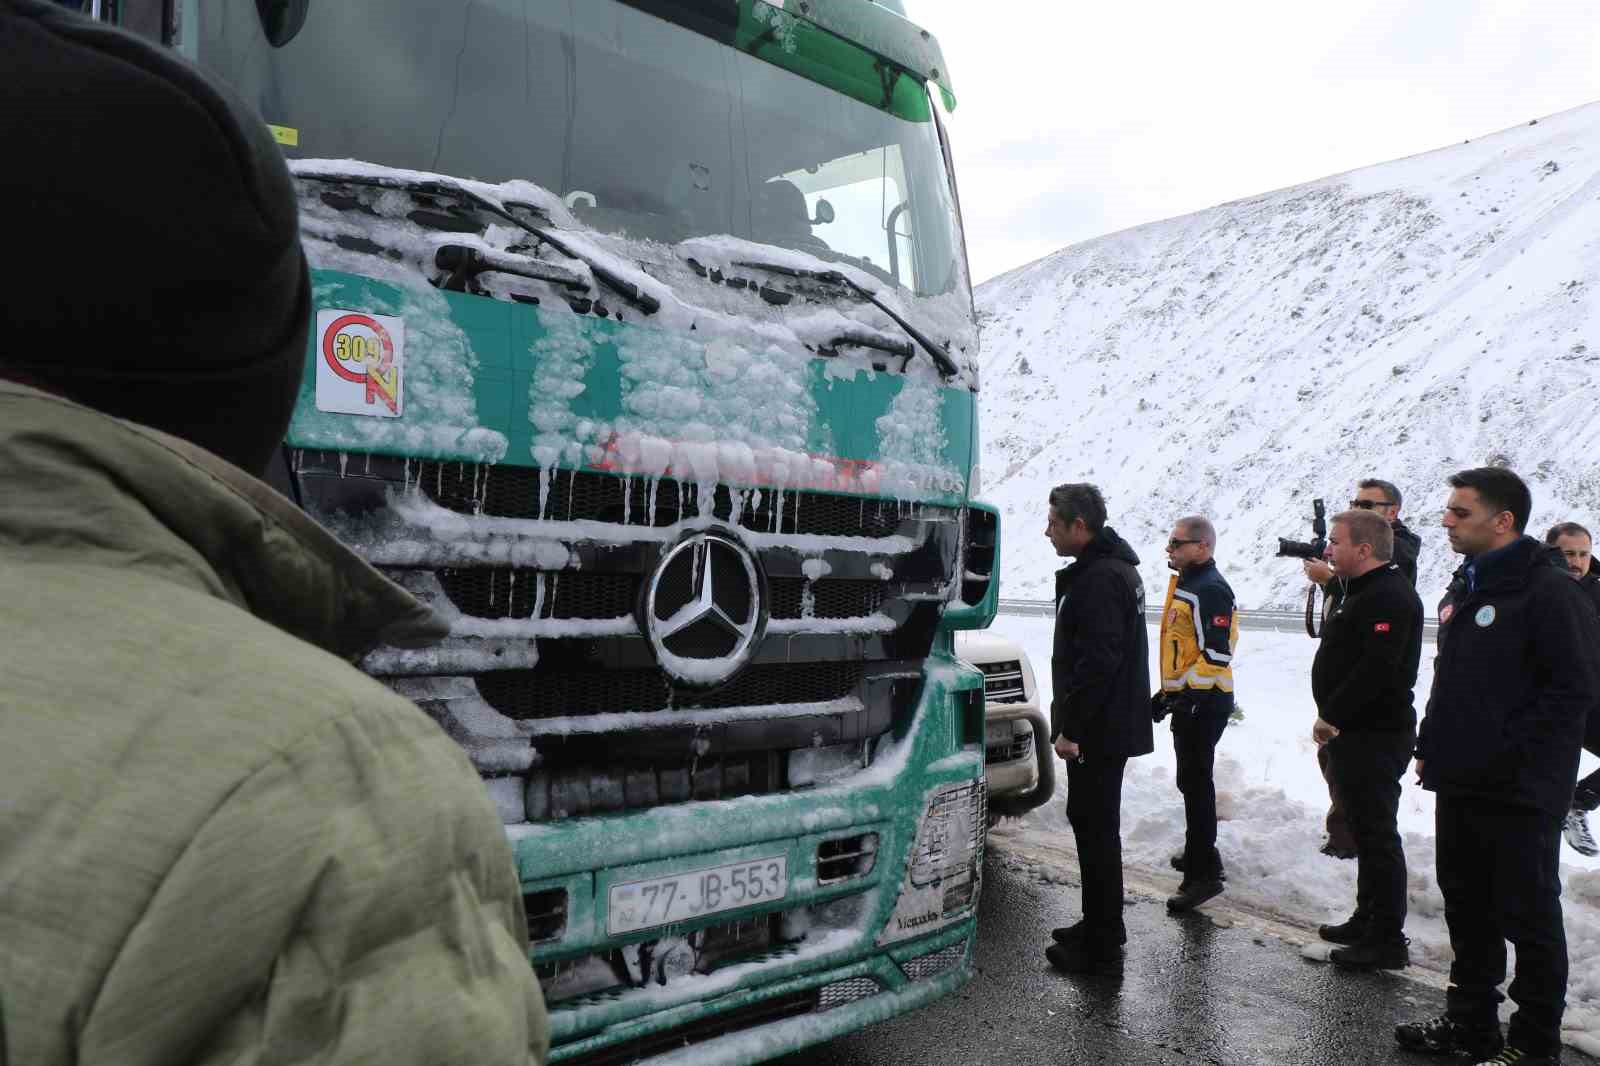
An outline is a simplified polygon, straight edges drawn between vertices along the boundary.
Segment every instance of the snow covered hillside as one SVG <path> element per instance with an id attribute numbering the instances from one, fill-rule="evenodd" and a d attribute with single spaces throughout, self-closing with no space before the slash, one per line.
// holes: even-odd
<path id="1" fill-rule="evenodd" d="M 1503 462 L 1530 479 L 1535 506 L 1530 533 L 1566 517 L 1600 526 L 1600 323 L 1600 103 L 1458 145 L 1087 241 L 997 278 L 977 290 L 982 324 L 984 491 L 1005 513 L 1004 596 L 1049 596 L 1056 562 L 1041 532 L 1048 487 L 1064 481 L 1093 480 L 1107 493 L 1112 523 L 1139 551 L 1152 594 L 1166 586 L 1162 545 L 1174 517 L 1196 510 L 1213 516 L 1220 531 L 1219 561 L 1245 607 L 1293 606 L 1305 587 L 1297 561 L 1273 558 L 1278 535 L 1307 540 L 1312 496 L 1326 497 L 1331 514 L 1343 508 L 1362 475 L 1392 479 L 1405 493 L 1404 519 L 1424 537 L 1419 586 L 1429 613 L 1456 563 L 1438 525 L 1447 474 L 1464 467 Z"/>

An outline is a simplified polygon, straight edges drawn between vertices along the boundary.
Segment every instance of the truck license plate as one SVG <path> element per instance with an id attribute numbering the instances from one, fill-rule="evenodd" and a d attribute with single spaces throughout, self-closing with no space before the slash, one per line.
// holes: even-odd
<path id="1" fill-rule="evenodd" d="M 705 915 L 782 899 L 787 895 L 786 856 L 777 855 L 673 875 L 615 884 L 610 887 L 607 920 L 608 935 L 616 935 L 691 919 Z"/>

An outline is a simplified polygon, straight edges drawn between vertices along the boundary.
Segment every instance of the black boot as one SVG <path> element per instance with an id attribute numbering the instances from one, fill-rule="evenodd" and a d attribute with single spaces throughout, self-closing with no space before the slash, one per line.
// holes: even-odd
<path id="1" fill-rule="evenodd" d="M 1088 931 L 1084 921 L 1080 920 L 1072 925 L 1053 929 L 1051 935 L 1053 940 L 1057 943 L 1065 945 L 1076 943 L 1082 943 L 1086 938 Z M 1117 944 L 1127 944 L 1127 935 L 1124 928 L 1117 940 Z"/>
<path id="2" fill-rule="evenodd" d="M 1394 1032 L 1398 1044 L 1407 1049 L 1434 1054 L 1463 1055 L 1475 1061 L 1487 1060 L 1502 1050 L 1503 1038 L 1497 1021 L 1479 1025 L 1469 1025 L 1445 1014 L 1431 1019 L 1397 1025 Z"/>
<path id="3" fill-rule="evenodd" d="M 1362 970 L 1380 969 L 1399 970 L 1409 966 L 1408 939 L 1400 935 L 1383 935 L 1370 933 L 1355 944 L 1333 950 L 1329 955 L 1330 961 L 1344 968 Z"/>
<path id="4" fill-rule="evenodd" d="M 1064 973 L 1121 979 L 1125 970 L 1122 949 L 1090 944 L 1086 939 L 1069 944 L 1052 944 L 1046 951 L 1046 957 L 1054 968 Z"/>
<path id="5" fill-rule="evenodd" d="M 1357 914 L 1342 923 L 1320 925 L 1318 931 L 1320 938 L 1331 943 L 1343 945 L 1355 945 L 1366 937 L 1369 923 L 1364 916 Z"/>
<path id="6" fill-rule="evenodd" d="M 1178 893 L 1168 898 L 1166 904 L 1169 912 L 1178 913 L 1189 911 L 1220 894 L 1223 890 L 1223 885 L 1220 879 L 1215 878 L 1194 880 L 1186 878 L 1180 887 Z"/>

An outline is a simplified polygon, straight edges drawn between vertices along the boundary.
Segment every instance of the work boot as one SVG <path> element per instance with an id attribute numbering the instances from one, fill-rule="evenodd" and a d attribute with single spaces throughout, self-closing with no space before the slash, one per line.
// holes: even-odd
<path id="1" fill-rule="evenodd" d="M 1470 1056 L 1474 1061 L 1490 1061 L 1505 1046 L 1497 1021 L 1477 1026 L 1464 1023 L 1446 1014 L 1431 1019 L 1397 1025 L 1395 1029 L 1395 1037 L 1398 1044 L 1406 1049 L 1433 1054 Z"/>
<path id="2" fill-rule="evenodd" d="M 1560 1066 L 1560 1050 L 1553 1053 L 1539 1053 L 1527 1051 L 1511 1044 L 1506 1044 L 1499 1053 L 1489 1058 L 1480 1060 L 1474 1066 Z"/>
<path id="3" fill-rule="evenodd" d="M 1051 933 L 1052 938 L 1056 943 L 1066 945 L 1083 942 L 1087 936 L 1088 930 L 1084 921 L 1081 920 L 1069 926 L 1054 928 Z M 1126 945 L 1127 939 L 1126 929 L 1121 932 L 1117 943 Z"/>
<path id="4" fill-rule="evenodd" d="M 1325 924 L 1318 927 L 1319 937 L 1326 942 L 1343 945 L 1353 945 L 1362 941 L 1367 935 L 1369 923 L 1364 916 L 1356 914 L 1344 922 L 1336 924 Z"/>
<path id="5" fill-rule="evenodd" d="M 1186 878 L 1176 894 L 1167 899 L 1166 905 L 1170 913 L 1180 913 L 1189 911 L 1222 893 L 1224 886 L 1219 878 L 1201 879 L 1191 880 Z"/>
<path id="6" fill-rule="evenodd" d="M 1408 939 L 1403 936 L 1383 936 L 1370 934 L 1355 944 L 1333 950 L 1329 956 L 1330 961 L 1346 969 L 1365 970 L 1380 969 L 1399 970 L 1409 966 Z"/>
<path id="7" fill-rule="evenodd" d="M 1054 968 L 1063 973 L 1122 979 L 1124 971 L 1123 949 L 1090 945 L 1085 939 L 1071 944 L 1052 944 L 1046 951 L 1046 957 Z"/>
<path id="8" fill-rule="evenodd" d="M 1582 855 L 1592 857 L 1600 854 L 1600 848 L 1591 832 L 1587 822 L 1587 813 L 1583 808 L 1573 807 L 1563 821 L 1563 834 L 1567 843 Z"/>

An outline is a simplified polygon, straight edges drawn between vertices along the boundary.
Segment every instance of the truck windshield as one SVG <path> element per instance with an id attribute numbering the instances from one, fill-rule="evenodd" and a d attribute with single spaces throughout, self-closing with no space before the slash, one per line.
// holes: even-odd
<path id="1" fill-rule="evenodd" d="M 706 6 L 731 27 L 725 38 L 704 34 L 613 0 L 310 0 L 304 23 L 290 36 L 273 24 L 282 5 L 253 0 L 207 0 L 199 5 L 198 59 L 241 91 L 276 130 L 289 158 L 345 158 L 496 183 L 525 178 L 561 196 L 581 222 L 601 232 L 672 244 L 688 238 L 726 234 L 858 266 L 911 294 L 967 296 L 968 284 L 954 198 L 927 89 L 913 76 L 758 0 Z M 810 56 L 822 38 L 832 53 L 867 62 L 853 92 L 828 85 L 828 71 Z"/>

